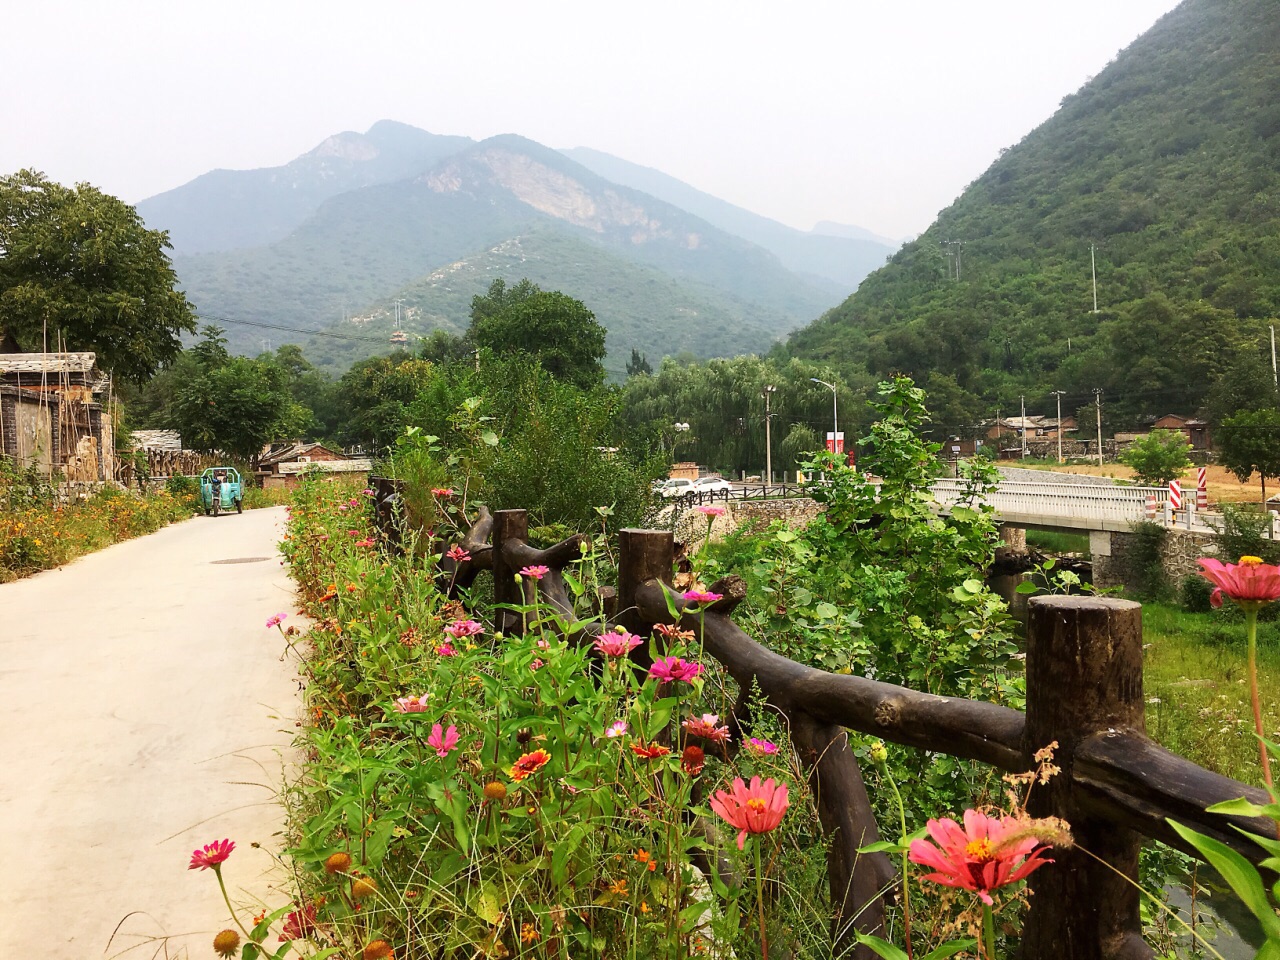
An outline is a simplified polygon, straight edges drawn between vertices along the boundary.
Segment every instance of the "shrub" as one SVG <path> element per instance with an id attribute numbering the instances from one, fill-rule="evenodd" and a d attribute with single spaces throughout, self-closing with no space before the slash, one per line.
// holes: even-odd
<path id="1" fill-rule="evenodd" d="M 1196 574 L 1189 574 L 1183 578 L 1179 585 L 1178 594 L 1178 603 L 1189 612 L 1202 613 L 1211 611 L 1210 597 L 1213 587 L 1205 578 Z"/>

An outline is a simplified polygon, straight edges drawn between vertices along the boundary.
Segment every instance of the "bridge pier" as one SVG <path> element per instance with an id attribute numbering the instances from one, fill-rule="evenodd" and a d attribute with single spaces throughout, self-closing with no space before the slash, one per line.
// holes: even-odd
<path id="1" fill-rule="evenodd" d="M 1000 543 L 996 546 L 994 562 L 997 566 L 1012 565 L 1016 564 L 1028 555 L 1026 532 L 1025 528 L 1008 524 L 1002 524 L 999 529 Z"/>

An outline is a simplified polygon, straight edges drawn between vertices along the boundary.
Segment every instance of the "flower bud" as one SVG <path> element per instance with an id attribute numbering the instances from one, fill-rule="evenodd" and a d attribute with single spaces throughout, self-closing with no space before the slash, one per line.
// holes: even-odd
<path id="1" fill-rule="evenodd" d="M 877 766 L 882 766 L 887 762 L 888 756 L 888 752 L 885 744 L 881 741 L 877 740 L 870 745 L 869 754 L 869 759 Z"/>

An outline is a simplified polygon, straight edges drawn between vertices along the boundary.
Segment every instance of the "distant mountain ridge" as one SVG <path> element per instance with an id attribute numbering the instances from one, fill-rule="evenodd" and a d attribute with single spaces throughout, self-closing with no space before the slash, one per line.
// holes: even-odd
<path id="1" fill-rule="evenodd" d="M 351 190 L 415 177 L 440 160 L 474 143 L 470 138 L 432 134 L 404 124 L 383 119 L 363 134 L 347 131 L 328 138 L 311 151 L 282 166 L 242 171 L 213 170 L 178 188 L 138 202 L 138 212 L 148 224 L 168 229 L 177 256 L 261 246 L 281 240 L 313 214 L 325 200 Z"/>
<path id="2" fill-rule="evenodd" d="M 897 245 L 857 227 L 849 227 L 825 221 L 812 232 L 806 233 L 741 208 L 701 191 L 666 174 L 584 146 L 560 151 L 606 179 L 637 189 L 683 209 L 730 233 L 741 237 L 774 253 L 789 270 L 819 276 L 852 289 L 871 271 L 882 265 Z"/>
<path id="3" fill-rule="evenodd" d="M 435 135 L 384 120 L 365 134 L 340 134 L 283 167 L 243 172 L 218 171 L 138 205 L 149 225 L 174 230 L 176 268 L 187 293 L 204 316 L 272 323 L 301 331 L 328 331 L 342 317 L 377 317 L 380 305 L 452 263 L 507 263 L 516 270 L 506 280 L 522 279 L 515 262 L 492 253 L 515 240 L 534 237 L 544 286 L 576 279 L 564 292 L 583 298 L 611 331 L 609 348 L 625 358 L 633 346 L 643 346 L 653 359 L 687 348 L 702 357 L 762 349 L 839 300 L 851 287 L 811 271 L 790 271 L 773 252 L 670 202 L 605 178 L 557 151 L 513 134 L 478 142 Z M 461 298 L 436 298 L 420 315 L 445 329 L 466 326 L 471 293 L 483 292 L 483 285 Z M 252 351 L 261 331 L 229 327 L 232 348 Z M 684 317 L 714 318 L 723 328 L 700 337 L 681 324 Z M 596 283 L 573 266 L 590 259 L 611 282 Z M 332 367 L 345 365 L 340 351 L 326 351 Z M 847 251 L 855 241 L 820 238 Z M 557 265 L 546 261 L 555 255 L 576 258 Z M 471 270 L 474 285 L 489 273 Z M 352 355 L 367 349 L 352 343 Z M 615 355 L 609 368 L 622 368 Z"/>

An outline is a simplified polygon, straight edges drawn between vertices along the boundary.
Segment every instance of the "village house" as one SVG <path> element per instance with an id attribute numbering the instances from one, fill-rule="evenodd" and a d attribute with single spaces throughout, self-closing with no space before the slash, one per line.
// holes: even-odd
<path id="1" fill-rule="evenodd" d="M 59 474 L 68 481 L 102 481 L 114 478 L 114 427 L 102 400 L 110 388 L 110 378 L 98 369 L 93 352 L 0 354 L 0 452 L 22 466 L 32 466 L 48 478 Z"/>
<path id="2" fill-rule="evenodd" d="M 333 474 L 369 472 L 372 465 L 369 458 L 351 458 L 320 443 L 295 440 L 289 442 L 270 445 L 258 459 L 257 475 L 260 479 L 264 489 L 296 486 L 298 477 L 309 469 Z"/>

